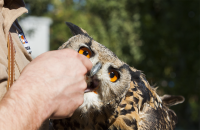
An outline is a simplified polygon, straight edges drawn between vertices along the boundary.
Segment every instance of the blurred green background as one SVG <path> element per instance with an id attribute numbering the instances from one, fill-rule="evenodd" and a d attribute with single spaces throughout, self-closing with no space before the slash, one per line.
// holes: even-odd
<path id="1" fill-rule="evenodd" d="M 85 29 L 95 40 L 104 45 L 114 52 L 122 60 L 126 62 L 130 65 L 144 72 L 150 84 L 159 87 L 158 90 L 159 95 L 167 94 L 176 95 L 183 95 L 186 99 L 184 103 L 176 106 L 170 107 L 177 113 L 179 120 L 176 130 L 200 130 L 200 49 L 200 0 L 25 0 L 26 6 L 30 12 L 25 15 L 38 16 L 43 16 L 50 17 L 53 21 L 50 31 L 51 50 L 55 50 L 72 36 L 69 29 L 65 24 L 65 21 L 71 22 Z"/>

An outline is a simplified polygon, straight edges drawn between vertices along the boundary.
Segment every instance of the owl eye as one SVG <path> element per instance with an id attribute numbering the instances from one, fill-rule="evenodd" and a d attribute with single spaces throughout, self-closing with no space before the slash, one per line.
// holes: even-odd
<path id="1" fill-rule="evenodd" d="M 119 78 L 119 73 L 115 70 L 111 69 L 113 70 L 110 70 L 108 74 L 109 74 L 110 78 L 111 83 L 112 82 L 116 82 Z"/>
<path id="2" fill-rule="evenodd" d="M 91 50 L 86 47 L 81 47 L 78 52 L 80 54 L 84 55 L 88 58 L 89 58 L 93 55 L 92 54 Z"/>

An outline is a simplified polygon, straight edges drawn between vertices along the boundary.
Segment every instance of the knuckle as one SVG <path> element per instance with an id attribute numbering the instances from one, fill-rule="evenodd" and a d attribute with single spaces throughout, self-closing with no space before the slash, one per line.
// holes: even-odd
<path id="1" fill-rule="evenodd" d="M 86 68 L 83 64 L 79 64 L 78 69 L 78 75 L 82 75 L 82 76 L 86 74 L 87 73 L 87 69 Z"/>
<path id="2" fill-rule="evenodd" d="M 85 80 L 86 79 L 82 79 L 79 83 L 79 89 L 82 93 L 87 87 L 87 84 Z"/>
<path id="3" fill-rule="evenodd" d="M 85 90 L 87 88 L 87 84 L 85 80 L 83 80 L 82 84 L 81 82 L 82 86 L 81 84 L 83 90 Z"/>
<path id="4" fill-rule="evenodd" d="M 80 98 L 78 102 L 78 106 L 82 105 L 84 101 L 84 98 Z"/>
<path id="5" fill-rule="evenodd" d="M 86 67 L 83 66 L 81 70 L 81 71 L 84 75 L 88 72 L 87 71 Z"/>

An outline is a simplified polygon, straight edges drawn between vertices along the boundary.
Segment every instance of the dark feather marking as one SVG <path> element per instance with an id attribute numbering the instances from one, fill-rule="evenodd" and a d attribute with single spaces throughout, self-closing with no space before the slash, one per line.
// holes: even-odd
<path id="1" fill-rule="evenodd" d="M 126 115 L 127 114 L 127 110 L 124 110 L 124 109 L 120 111 L 120 115 Z"/>
<path id="2" fill-rule="evenodd" d="M 144 95 L 141 95 L 144 99 L 149 100 L 150 100 L 150 94 L 151 92 L 150 91 L 145 85 L 143 81 L 139 82 L 138 85 L 139 87 L 138 88 L 142 93 Z"/>
<path id="3" fill-rule="evenodd" d="M 133 105 L 129 111 L 133 112 L 134 111 L 136 110 L 134 108 Z"/>
<path id="4" fill-rule="evenodd" d="M 118 114 L 114 115 L 115 117 L 116 119 L 118 116 Z"/>
<path id="5" fill-rule="evenodd" d="M 131 74 L 131 81 L 141 82 L 141 81 L 140 77 L 141 73 L 140 71 L 133 72 L 129 67 L 130 70 L 129 71 Z"/>
<path id="6" fill-rule="evenodd" d="M 127 126 L 131 127 L 132 125 L 133 130 L 137 130 L 137 121 L 135 119 L 131 118 L 132 119 L 128 118 L 130 119 L 124 118 L 123 117 L 124 122 L 128 125 Z"/>
<path id="7" fill-rule="evenodd" d="M 137 88 L 131 88 L 131 90 L 136 91 L 137 91 Z"/>
<path id="8" fill-rule="evenodd" d="M 126 98 L 127 97 L 133 96 L 133 92 L 127 92 L 126 94 Z"/>
<path id="9" fill-rule="evenodd" d="M 130 105 L 133 105 L 133 102 L 129 102 Z"/>
<path id="10" fill-rule="evenodd" d="M 119 69 L 127 69 L 129 72 L 131 76 L 131 81 L 141 82 L 139 81 L 141 81 L 140 77 L 141 73 L 142 72 L 138 70 L 135 72 L 133 72 L 127 64 L 122 65 Z"/>
<path id="11" fill-rule="evenodd" d="M 135 111 L 134 107 L 131 107 L 131 109 L 127 110 L 124 109 L 120 111 L 120 115 L 124 115 L 129 114 L 134 111 Z"/>
<path id="12" fill-rule="evenodd" d="M 89 47 L 91 47 L 92 43 L 92 39 L 89 39 L 91 40 L 87 43 L 84 43 Z"/>
<path id="13" fill-rule="evenodd" d="M 129 119 L 123 118 L 124 122 L 129 126 L 133 125 L 132 124 L 131 120 Z"/>
<path id="14" fill-rule="evenodd" d="M 133 99 L 136 104 L 138 104 L 139 100 L 139 98 L 138 100 L 135 96 Z"/>
<path id="15" fill-rule="evenodd" d="M 137 122 L 134 118 L 135 126 L 133 126 L 133 128 L 134 130 L 138 130 L 137 126 Z"/>
<path id="16" fill-rule="evenodd" d="M 128 104 L 120 104 L 119 107 L 123 108 Z"/>
<path id="17" fill-rule="evenodd" d="M 142 93 L 140 96 L 143 98 L 142 105 L 146 102 L 150 101 L 150 95 L 152 95 L 150 91 L 145 85 L 143 81 L 139 82 L 138 85 L 139 87 L 138 88 Z"/>
<path id="18" fill-rule="evenodd" d="M 133 101 L 127 101 L 129 100 L 125 101 L 129 104 L 133 105 Z"/>

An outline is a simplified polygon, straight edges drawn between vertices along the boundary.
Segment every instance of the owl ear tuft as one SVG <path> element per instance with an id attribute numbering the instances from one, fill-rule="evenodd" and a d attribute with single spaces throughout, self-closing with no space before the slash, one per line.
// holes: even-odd
<path id="1" fill-rule="evenodd" d="M 83 34 L 84 35 L 88 35 L 88 33 L 86 31 L 79 27 L 69 22 L 66 22 L 66 24 L 70 29 L 73 35 Z"/>
<path id="2" fill-rule="evenodd" d="M 185 100 L 186 99 L 182 96 L 170 95 L 165 95 L 161 97 L 161 99 L 164 105 L 169 106 L 173 106 L 184 102 Z"/>

